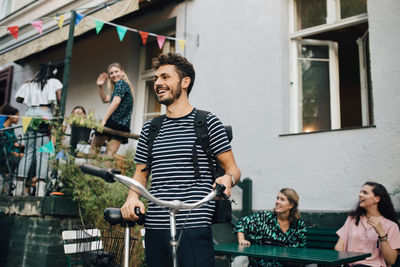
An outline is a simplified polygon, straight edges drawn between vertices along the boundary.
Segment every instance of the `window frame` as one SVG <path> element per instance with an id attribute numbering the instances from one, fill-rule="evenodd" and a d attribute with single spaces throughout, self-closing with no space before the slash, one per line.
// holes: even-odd
<path id="1" fill-rule="evenodd" d="M 137 106 L 136 110 L 135 119 L 136 123 L 135 124 L 141 127 L 145 122 L 145 117 L 151 115 L 157 115 L 157 114 L 161 115 L 166 113 L 166 107 L 162 104 L 160 112 L 155 113 L 153 112 L 146 112 L 147 106 L 148 94 L 146 90 L 146 83 L 154 79 L 155 70 L 151 69 L 146 69 L 146 45 L 140 47 L 139 65 L 138 86 L 137 92 L 137 96 L 135 102 Z M 166 39 L 162 49 L 162 53 L 166 53 L 171 51 L 173 41 Z M 175 30 L 171 30 L 163 34 L 166 36 L 175 36 Z M 175 43 L 175 49 L 177 44 Z"/>
<path id="2" fill-rule="evenodd" d="M 330 97 L 331 129 L 339 129 L 341 125 L 340 124 L 340 105 L 339 82 L 339 77 L 338 50 L 338 45 L 336 42 L 330 41 L 307 39 L 302 39 L 297 42 L 297 48 L 296 52 L 297 64 L 301 60 L 305 60 L 299 56 L 297 52 L 299 48 L 303 45 L 322 46 L 328 46 L 329 50 L 329 58 L 323 61 L 329 62 L 329 83 Z M 303 90 L 302 85 L 302 74 L 301 69 L 297 66 L 298 72 L 297 71 L 298 89 L 298 115 L 298 122 L 294 122 L 297 124 L 298 132 L 303 132 L 302 119 L 302 94 Z M 310 59 L 315 61 L 321 59 Z"/>
<path id="3" fill-rule="evenodd" d="M 289 63 L 290 69 L 289 73 L 290 81 L 290 86 L 289 90 L 290 96 L 290 122 L 289 129 L 290 133 L 303 133 L 302 124 L 302 88 L 300 82 L 300 78 L 301 71 L 298 66 L 298 47 L 299 43 L 311 41 L 326 42 L 330 41 L 306 39 L 310 36 L 325 32 L 344 28 L 368 22 L 368 13 L 361 14 L 342 19 L 340 15 L 340 0 L 327 0 L 327 15 L 326 24 L 319 25 L 311 27 L 305 29 L 297 30 L 297 25 L 298 21 L 297 14 L 297 0 L 289 0 Z M 331 130 L 340 129 L 341 127 L 340 122 L 341 118 L 340 105 L 339 75 L 338 57 L 337 49 L 329 48 L 329 56 L 332 61 L 329 71 L 330 77 L 331 100 Z M 365 113 L 369 113 L 368 97 L 368 89 L 365 85 L 363 89 L 361 78 L 365 80 L 366 75 L 361 73 L 362 69 L 360 64 L 360 82 L 362 99 L 362 118 L 363 126 L 370 125 L 369 118 L 365 118 Z M 333 87 L 334 92 L 331 91 Z"/>
<path id="4" fill-rule="evenodd" d="M 13 73 L 14 67 L 12 66 L 10 66 L 5 68 L 0 71 L 0 81 L 5 81 L 4 99 L 4 103 L 0 103 L 0 105 L 7 103 L 10 101 L 12 85 L 13 77 L 14 71 Z"/>
<path id="5" fill-rule="evenodd" d="M 371 106 L 369 94 L 370 91 L 368 77 L 369 76 L 367 62 L 367 54 L 366 56 L 367 46 L 365 41 L 369 36 L 369 30 L 363 36 L 357 39 L 357 43 L 359 51 L 360 80 L 361 100 L 362 123 L 362 126 L 369 126 L 371 123 L 370 104 Z"/>

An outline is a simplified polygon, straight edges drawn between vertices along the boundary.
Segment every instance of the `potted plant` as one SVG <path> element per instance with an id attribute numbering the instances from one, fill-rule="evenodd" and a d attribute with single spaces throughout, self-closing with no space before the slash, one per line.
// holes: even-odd
<path id="1" fill-rule="evenodd" d="M 91 130 L 93 129 L 100 133 L 103 131 L 103 127 L 100 121 L 94 118 L 94 112 L 90 111 L 87 116 L 83 116 L 78 114 L 73 114 L 65 119 L 65 122 L 71 126 L 70 149 L 71 153 L 75 154 L 74 153 L 76 149 L 78 143 L 81 142 L 88 143 Z"/>

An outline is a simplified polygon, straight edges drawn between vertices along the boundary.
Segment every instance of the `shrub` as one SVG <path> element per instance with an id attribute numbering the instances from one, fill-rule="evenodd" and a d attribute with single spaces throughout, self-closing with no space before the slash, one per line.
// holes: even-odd
<path id="1" fill-rule="evenodd" d="M 128 189 L 122 184 L 117 182 L 113 183 L 106 183 L 100 178 L 85 174 L 80 171 L 79 167 L 75 162 L 75 158 L 70 156 L 69 161 L 62 164 L 58 164 L 60 179 L 64 184 L 63 191 L 67 197 L 72 198 L 78 205 L 81 223 L 83 228 L 95 227 L 100 228 L 109 228 L 108 223 L 104 220 L 103 215 L 104 209 L 108 207 L 116 207 L 120 208 L 124 203 L 128 193 Z M 134 153 L 133 149 L 129 149 L 122 158 L 120 156 L 117 162 L 112 161 L 111 164 L 114 168 L 117 164 L 121 168 L 121 159 L 123 162 L 124 175 L 132 177 L 135 170 L 135 164 L 133 158 Z M 134 253 L 130 257 L 134 259 L 134 266 L 143 266 L 144 258 L 144 251 L 140 242 L 136 242 L 134 249 Z M 100 158 L 92 160 L 90 164 L 101 167 L 110 166 L 110 162 L 103 159 Z M 140 232 L 141 226 L 136 226 L 132 228 L 133 236 L 139 240 L 141 240 Z M 122 231 L 123 229 L 118 229 Z"/>

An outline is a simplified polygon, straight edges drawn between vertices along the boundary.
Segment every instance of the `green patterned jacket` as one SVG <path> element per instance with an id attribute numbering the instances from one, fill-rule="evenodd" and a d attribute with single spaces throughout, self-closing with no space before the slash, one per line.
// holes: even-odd
<path id="1" fill-rule="evenodd" d="M 281 229 L 278 222 L 276 213 L 272 212 L 262 211 L 249 216 L 245 216 L 238 221 L 234 229 L 234 233 L 241 232 L 246 234 L 247 238 L 252 244 L 273 245 L 291 247 L 305 247 L 306 243 L 306 226 L 303 220 L 301 219 L 291 223 L 287 232 L 285 234 Z M 284 266 L 284 264 L 274 260 L 250 259 L 250 263 L 249 266 Z"/>

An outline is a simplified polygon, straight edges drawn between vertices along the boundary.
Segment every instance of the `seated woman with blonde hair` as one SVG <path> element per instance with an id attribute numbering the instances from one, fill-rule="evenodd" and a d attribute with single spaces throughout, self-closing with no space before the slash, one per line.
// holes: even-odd
<path id="1" fill-rule="evenodd" d="M 355 210 L 350 213 L 344 225 L 337 232 L 339 239 L 334 248 L 339 251 L 366 252 L 371 253 L 371 256 L 362 261 L 355 262 L 349 265 L 358 267 L 367 266 L 389 266 L 395 263 L 400 250 L 400 236 L 396 213 L 389 195 L 385 187 L 379 183 L 371 182 L 366 182 L 362 187 L 359 194 L 359 202 Z"/>
<path id="2" fill-rule="evenodd" d="M 233 231 L 237 233 L 238 243 L 241 245 L 260 244 L 258 245 L 271 245 L 291 247 L 305 247 L 306 243 L 306 226 L 304 222 L 300 217 L 300 214 L 298 209 L 299 197 L 295 190 L 288 188 L 282 188 L 278 194 L 275 203 L 274 212 L 262 211 L 252 215 L 241 218 L 237 223 Z M 287 266 L 287 263 L 279 262 L 275 260 L 257 259 L 249 258 L 249 266 Z M 249 241 L 245 237 L 245 232 L 248 236 Z"/>

